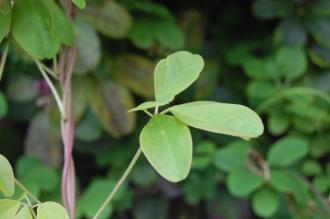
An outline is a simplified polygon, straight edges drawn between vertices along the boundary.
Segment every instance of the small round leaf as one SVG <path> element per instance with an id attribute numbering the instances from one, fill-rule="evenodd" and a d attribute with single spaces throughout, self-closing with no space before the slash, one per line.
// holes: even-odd
<path id="1" fill-rule="evenodd" d="M 181 92 L 191 85 L 198 77 L 204 66 L 204 61 L 202 57 L 191 53 L 186 51 L 180 51 L 170 55 L 165 59 L 160 60 L 157 64 L 155 68 L 154 76 L 155 90 L 155 97 L 157 101 L 166 99 L 168 103 L 173 100 L 175 95 L 179 94 Z"/>
<path id="2" fill-rule="evenodd" d="M 252 199 L 252 206 L 254 211 L 258 216 L 263 217 L 269 217 L 275 213 L 279 206 L 279 194 L 274 191 L 267 188 L 263 188 L 255 194 L 254 195 Z"/>
<path id="3" fill-rule="evenodd" d="M 165 115 L 155 115 L 147 124 L 143 129 L 140 135 L 140 145 L 143 152 L 152 166 L 156 169 L 156 171 L 166 179 L 173 182 L 181 181 L 187 177 L 191 167 L 192 157 L 192 141 L 190 131 L 188 127 L 173 117 Z"/>
<path id="4" fill-rule="evenodd" d="M 254 191 L 258 189 L 263 183 L 263 179 L 260 177 L 252 173 L 247 170 L 240 168 L 231 171 L 227 179 L 227 185 L 230 193 L 235 196 L 238 197 L 246 197 Z"/>
<path id="5" fill-rule="evenodd" d="M 37 219 L 60 219 L 58 218 L 65 219 L 70 219 L 68 214 L 64 207 L 57 203 L 53 202 L 47 202 L 40 204 L 37 210 Z"/>
<path id="6" fill-rule="evenodd" d="M 308 152 L 308 146 L 307 142 L 303 139 L 298 137 L 290 136 L 283 138 L 278 141 L 274 144 L 272 146 L 267 155 L 269 164 L 272 166 L 281 167 L 285 167 L 289 166 L 293 164 L 305 156 Z"/>
<path id="7" fill-rule="evenodd" d="M 14 193 L 15 184 L 14 179 L 14 174 L 11 166 L 9 162 L 5 157 L 0 154 L 0 190 L 5 196 L 9 197 L 13 195 Z"/>

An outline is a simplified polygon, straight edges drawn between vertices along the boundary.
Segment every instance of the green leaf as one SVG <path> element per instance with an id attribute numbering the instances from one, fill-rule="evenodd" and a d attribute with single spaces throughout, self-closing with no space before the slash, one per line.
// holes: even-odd
<path id="1" fill-rule="evenodd" d="M 267 155 L 267 157 L 268 161 L 271 166 L 282 167 L 287 167 L 293 164 L 305 156 L 308 152 L 308 146 L 307 142 L 303 139 L 299 137 L 292 136 L 288 136 L 279 140 L 275 143 L 272 146 Z"/>
<path id="2" fill-rule="evenodd" d="M 81 9 L 84 9 L 86 6 L 86 0 L 72 0 L 75 5 Z"/>
<path id="3" fill-rule="evenodd" d="M 278 65 L 281 70 L 282 75 L 288 78 L 294 79 L 300 76 L 306 71 L 308 62 L 307 61 L 306 55 L 303 48 L 299 47 L 282 47 L 277 51 L 276 56 L 276 60 Z"/>
<path id="4" fill-rule="evenodd" d="M 311 14 L 316 17 L 328 17 L 330 14 L 330 2 L 327 0 L 319 0 L 312 3 L 308 9 L 309 9 Z"/>
<path id="5" fill-rule="evenodd" d="M 155 32 L 155 36 L 159 43 L 167 48 L 175 50 L 181 49 L 184 46 L 185 38 L 183 31 L 177 26 L 175 22 L 165 21 L 164 22 L 160 22 L 158 25 L 159 28 Z"/>
<path id="6" fill-rule="evenodd" d="M 298 46 L 301 45 L 305 44 L 307 37 L 306 31 L 304 27 L 304 25 L 301 20 L 295 19 L 286 19 L 280 23 L 275 30 L 274 37 L 275 42 L 280 43 L 284 43 L 288 45 Z"/>
<path id="7" fill-rule="evenodd" d="M 328 49 L 330 49 L 330 44 L 329 40 L 330 36 L 330 23 L 329 19 L 325 18 L 320 18 L 316 17 L 316 18 L 309 19 L 307 22 L 307 26 L 308 30 L 314 39 L 320 46 L 325 47 Z"/>
<path id="8" fill-rule="evenodd" d="M 110 81 L 104 81 L 99 83 L 94 83 L 92 84 L 88 93 L 88 97 L 90 106 L 94 115 L 98 117 L 100 123 L 106 131 L 110 134 L 115 137 L 120 137 L 129 134 L 133 129 L 135 125 L 135 114 L 133 113 L 129 114 L 125 113 L 135 105 L 134 100 L 132 94 L 128 91 L 126 87 L 114 83 Z"/>
<path id="9" fill-rule="evenodd" d="M 0 118 L 4 117 L 7 113 L 8 109 L 7 102 L 4 95 L 1 93 L 1 90 L 0 93 Z"/>
<path id="10" fill-rule="evenodd" d="M 265 79 L 269 78 L 269 75 L 267 73 L 266 63 L 265 60 L 253 57 L 248 57 L 242 62 L 244 71 L 247 75 L 248 76 L 254 79 Z"/>
<path id="11" fill-rule="evenodd" d="M 210 96 L 217 88 L 218 84 L 218 80 L 220 76 L 219 65 L 217 64 L 219 63 L 214 60 L 207 60 L 205 64 L 205 68 L 200 76 L 196 82 L 194 86 L 194 94 L 193 99 L 196 100 L 201 100 L 206 98 Z"/>
<path id="12" fill-rule="evenodd" d="M 87 142 L 92 142 L 98 140 L 102 135 L 102 130 L 99 122 L 96 117 L 92 112 L 88 111 L 83 119 L 79 123 L 76 128 L 75 133 L 76 138 L 77 138 L 82 141 Z"/>
<path id="13" fill-rule="evenodd" d="M 226 54 L 225 61 L 230 65 L 234 65 L 234 66 L 238 65 L 242 65 L 245 60 L 249 58 L 250 58 L 253 53 L 253 50 L 257 48 L 258 47 L 258 43 L 251 41 L 240 41 L 236 43 L 235 43 Z"/>
<path id="14" fill-rule="evenodd" d="M 171 116 L 156 114 L 158 115 L 153 116 L 143 129 L 140 135 L 140 145 L 143 152 L 152 166 L 156 169 L 156 171 L 166 179 L 172 182 L 177 182 L 185 179 L 188 175 L 191 167 L 192 157 L 192 141 L 190 132 L 188 127 L 173 117 Z"/>
<path id="15" fill-rule="evenodd" d="M 264 19 L 271 19 L 279 17 L 285 17 L 294 13 L 294 6 L 293 2 L 285 0 L 258 0 L 254 2 L 253 7 L 253 11 L 257 18 Z"/>
<path id="16" fill-rule="evenodd" d="M 169 109 L 179 120 L 191 126 L 200 129 L 216 133 L 224 134 L 233 136 L 237 136 L 246 139 L 253 138 L 261 135 L 264 129 L 263 124 L 261 120 L 257 114 L 249 108 L 242 105 L 230 104 L 207 101 L 199 101 L 195 102 L 174 106 Z"/>
<path id="17" fill-rule="evenodd" d="M 27 207 L 23 207 L 18 213 L 15 217 L 15 219 L 33 219 L 33 218 L 28 208 Z"/>
<path id="18" fill-rule="evenodd" d="M 62 43 L 66 45 L 71 45 L 74 39 L 74 31 L 72 22 L 69 19 L 60 8 L 54 0 L 48 0 L 47 2 L 47 6 L 50 11 L 52 21 L 53 29 L 54 32 L 60 43 Z"/>
<path id="19" fill-rule="evenodd" d="M 143 19 L 137 19 L 133 24 L 128 34 L 128 36 L 135 46 L 142 49 L 147 49 L 153 45 L 154 41 L 154 36 L 156 31 L 154 30 L 157 23 L 157 22 L 151 20 Z"/>
<path id="20" fill-rule="evenodd" d="M 214 142 L 208 141 L 200 141 L 196 146 L 194 152 L 194 158 L 192 164 L 192 168 L 195 169 L 201 170 L 205 169 L 210 166 L 211 162 L 212 164 L 212 160 L 215 150 L 216 152 L 216 145 Z"/>
<path id="21" fill-rule="evenodd" d="M 15 167 L 15 171 L 17 175 L 18 178 L 23 178 L 24 176 L 29 174 L 29 170 L 36 168 L 42 165 L 40 161 L 34 157 L 26 155 L 22 156 L 21 156 L 16 163 Z"/>
<path id="22" fill-rule="evenodd" d="M 18 201 L 14 200 L 4 199 L 0 199 L 0 218 L 6 219 L 10 219 L 15 218 L 15 216 L 20 206 L 20 203 Z"/>
<path id="23" fill-rule="evenodd" d="M 5 196 L 9 197 L 13 195 L 14 193 L 15 185 L 14 178 L 14 174 L 11 166 L 9 162 L 5 157 L 0 154 L 0 190 Z"/>
<path id="24" fill-rule="evenodd" d="M 285 170 L 271 170 L 271 179 L 270 183 L 277 191 L 282 192 L 290 192 L 300 204 L 307 204 L 309 197 L 308 189 L 305 183 L 295 174 L 293 174 Z"/>
<path id="25" fill-rule="evenodd" d="M 322 167 L 320 163 L 314 160 L 307 160 L 302 164 L 301 171 L 304 175 L 309 176 L 316 176 L 322 174 Z"/>
<path id="26" fill-rule="evenodd" d="M 83 196 L 82 201 L 83 210 L 82 210 L 84 213 L 88 218 L 92 218 L 95 214 L 99 208 L 106 199 L 109 193 L 111 192 L 115 185 L 115 182 L 110 180 L 100 179 L 96 179 L 89 185 Z M 99 219 L 103 219 L 108 218 L 112 215 L 113 208 L 112 204 L 108 204 L 102 213 Z M 118 196 L 114 197 L 118 199 Z"/>
<path id="27" fill-rule="evenodd" d="M 6 93 L 9 99 L 15 102 L 22 103 L 26 103 L 34 100 L 38 95 L 38 90 L 33 88 L 35 81 L 32 77 L 30 77 L 26 74 L 19 74 L 17 75 L 8 77 L 10 78 L 6 91 Z"/>
<path id="28" fill-rule="evenodd" d="M 111 75 L 117 81 L 130 88 L 134 92 L 138 95 L 143 97 L 147 99 L 152 99 L 154 96 L 153 72 L 154 68 L 154 62 L 145 57 L 140 55 L 130 54 L 123 54 L 116 59 L 111 67 L 112 70 Z"/>
<path id="29" fill-rule="evenodd" d="M 268 188 L 264 188 L 260 190 L 255 194 L 254 195 L 252 199 L 252 206 L 255 213 L 259 216 L 264 218 L 266 217 L 267 218 L 273 215 L 279 207 L 280 202 L 279 198 L 279 194 Z"/>
<path id="30" fill-rule="evenodd" d="M 75 72 L 82 74 L 86 73 L 96 68 L 100 61 L 101 57 L 101 43 L 99 37 L 91 25 L 80 17 L 78 17 L 75 21 L 76 42 L 77 48 L 77 56 L 75 66 Z"/>
<path id="31" fill-rule="evenodd" d="M 37 219 L 60 219 L 58 218 L 65 219 L 70 219 L 68 214 L 64 207 L 57 203 L 53 202 L 46 202 L 39 205 L 37 211 Z"/>
<path id="32" fill-rule="evenodd" d="M 51 15 L 47 6 L 43 0 L 21 0 L 16 2 L 13 11 L 12 34 L 16 42 L 30 55 L 37 59 L 52 58 L 58 52 L 59 48 L 59 43 L 58 39 L 53 30 L 52 23 L 53 20 Z"/>
<path id="33" fill-rule="evenodd" d="M 165 100 L 169 102 L 173 100 L 175 95 L 179 94 L 181 92 L 191 85 L 198 77 L 204 66 L 204 62 L 202 57 L 191 53 L 186 51 L 180 51 L 174 53 L 170 55 L 165 59 L 160 60 L 157 64 L 155 68 L 154 76 L 155 90 L 155 96 L 156 100 Z"/>
<path id="34" fill-rule="evenodd" d="M 131 26 L 132 20 L 131 16 L 127 10 L 121 4 L 116 1 L 105 1 L 104 3 L 96 6 L 88 5 L 84 11 L 81 11 L 83 16 L 101 33 L 107 36 L 107 37 L 119 39 L 125 37 L 128 33 Z"/>
<path id="35" fill-rule="evenodd" d="M 327 193 L 330 187 L 330 185 L 329 176 L 324 176 L 320 175 L 322 176 L 318 176 L 313 179 L 313 184 L 317 190 L 321 192 L 322 193 Z"/>
<path id="36" fill-rule="evenodd" d="M 60 132 L 59 127 L 55 126 L 52 120 L 51 115 L 49 111 L 40 111 L 34 115 L 34 117 L 30 116 L 30 121 L 25 138 L 25 150 L 27 154 L 33 154 L 33 155 L 46 163 L 55 165 L 56 164 L 60 165 L 61 161 L 60 157 L 61 151 L 60 146 L 61 148 L 61 143 Z M 34 172 L 34 169 L 30 170 Z"/>
<path id="37" fill-rule="evenodd" d="M 39 188 L 45 191 L 50 191 L 54 190 L 59 183 L 59 178 L 55 171 L 45 166 L 37 166 L 25 173 L 23 179 L 22 177 L 22 181 L 27 182 L 34 182 L 38 187 Z"/>
<path id="38" fill-rule="evenodd" d="M 72 85 L 71 83 L 72 89 L 72 105 L 74 117 L 75 122 L 78 122 L 84 115 L 87 109 L 88 105 L 88 89 L 89 87 L 88 82 L 89 78 L 85 77 L 77 77 L 72 80 Z"/>
<path id="39" fill-rule="evenodd" d="M 268 121 L 268 128 L 270 132 L 274 135 L 278 135 L 282 134 L 286 131 L 287 131 L 290 125 L 290 121 L 288 117 L 288 116 L 283 113 L 277 112 L 278 113 L 273 113 L 269 116 Z"/>
<path id="40" fill-rule="evenodd" d="M 309 50 L 309 56 L 313 63 L 323 68 L 329 68 L 330 66 L 330 49 L 323 48 L 316 45 L 313 45 Z"/>
<path id="41" fill-rule="evenodd" d="M 8 15 L 6 14 L 10 13 L 11 9 L 11 4 L 9 0 L 0 0 L 0 14 L 3 15 Z"/>
<path id="42" fill-rule="evenodd" d="M 135 166 L 131 173 L 131 178 L 132 182 L 140 187 L 146 188 L 150 188 L 154 183 L 156 183 L 158 177 L 156 171 L 148 166 L 149 165 L 142 164 L 140 165 Z"/>
<path id="43" fill-rule="evenodd" d="M 264 182 L 262 178 L 247 170 L 240 168 L 230 171 L 230 172 L 226 182 L 230 193 L 235 196 L 241 198 L 246 197 L 253 192 L 263 185 L 263 181 Z"/>
<path id="44" fill-rule="evenodd" d="M 249 82 L 247 86 L 247 94 L 249 98 L 252 105 L 257 105 L 261 103 L 263 101 L 271 96 L 276 92 L 276 88 L 273 83 L 265 81 L 260 81 L 254 80 L 250 82 Z M 260 92 L 261 89 L 264 92 Z"/>
<path id="45" fill-rule="evenodd" d="M 244 141 L 235 141 L 231 143 L 218 150 L 214 155 L 214 161 L 215 166 L 224 171 L 230 171 L 234 169 L 243 167 L 244 164 L 247 160 L 250 149 L 250 145 L 248 142 Z"/>
<path id="46" fill-rule="evenodd" d="M 12 12 L 11 5 L 9 0 L 3 0 L 3 2 L 0 6 L 0 44 L 4 38 L 9 34 L 11 21 L 12 17 Z"/>

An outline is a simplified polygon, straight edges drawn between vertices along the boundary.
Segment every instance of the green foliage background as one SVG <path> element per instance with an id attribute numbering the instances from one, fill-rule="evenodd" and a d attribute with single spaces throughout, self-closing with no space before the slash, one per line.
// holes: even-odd
<path id="1" fill-rule="evenodd" d="M 205 219 L 271 218 L 276 219 L 330 219 L 330 205 L 328 199 L 330 187 L 330 0 L 281 0 L 171 1 L 89 0 L 84 10 L 76 9 L 74 25 L 78 52 L 73 81 L 73 103 L 76 127 L 74 154 L 79 187 L 78 218 L 92 217 L 128 164 L 138 146 L 138 136 L 148 117 L 142 113 L 126 112 L 143 101 L 153 100 L 153 69 L 159 59 L 177 50 L 188 50 L 202 55 L 206 61 L 205 69 L 194 86 L 178 96 L 175 103 L 201 99 L 244 104 L 257 111 L 262 118 L 266 128 L 264 135 L 256 140 L 246 141 L 193 129 L 194 147 L 193 168 L 188 178 L 179 184 L 172 184 L 159 177 L 144 158 L 139 161 L 125 186 L 104 213 L 103 218 L 163 219 Z M 0 104 L 0 151 L 15 164 L 16 175 L 31 191 L 43 200 L 60 201 L 60 187 L 61 147 L 58 110 L 49 90 L 34 65 L 18 45 L 10 48 L 4 77 L 1 82 Z"/>

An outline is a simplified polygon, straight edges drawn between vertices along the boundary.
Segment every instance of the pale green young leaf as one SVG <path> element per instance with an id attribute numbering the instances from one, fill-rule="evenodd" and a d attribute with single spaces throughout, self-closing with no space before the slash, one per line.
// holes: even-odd
<path id="1" fill-rule="evenodd" d="M 11 7 L 10 2 L 9 0 L 5 0 L 1 3 L 0 8 L 0 43 L 1 43 L 3 39 L 7 36 L 10 30 L 10 26 L 12 15 L 11 11 L 12 11 Z"/>
<path id="2" fill-rule="evenodd" d="M 15 218 L 15 216 L 20 206 L 20 203 L 18 201 L 14 200 L 4 199 L 0 199 L 0 218 L 3 219 L 10 219 Z"/>
<path id="3" fill-rule="evenodd" d="M 0 154 L 0 190 L 5 196 L 9 197 L 13 195 L 14 193 L 15 186 L 14 175 L 12 168 L 9 162 L 5 157 Z"/>
<path id="4" fill-rule="evenodd" d="M 188 175 L 191 167 L 192 157 L 192 141 L 189 128 L 172 116 L 162 115 L 158 114 L 153 117 L 143 129 L 140 135 L 140 145 L 144 154 L 150 163 L 156 170 L 161 175 L 166 179 L 172 182 L 177 182 L 185 179 Z"/>
<path id="5" fill-rule="evenodd" d="M 16 2 L 13 10 L 12 27 L 12 35 L 15 40 L 27 53 L 33 57 L 38 59 L 51 58 L 58 52 L 59 48 L 59 42 L 53 30 L 52 22 L 52 18 L 46 5 L 43 0 L 21 0 Z"/>
<path id="6" fill-rule="evenodd" d="M 155 92 L 155 96 L 156 100 L 165 100 L 169 102 L 173 100 L 175 96 L 184 90 L 192 84 L 198 77 L 204 66 L 204 62 L 202 57 L 191 53 L 186 51 L 180 51 L 170 55 L 166 58 L 159 61 L 155 68 L 154 74 Z"/>
<path id="7" fill-rule="evenodd" d="M 264 129 L 263 124 L 260 118 L 254 111 L 249 108 L 242 105 L 212 102 L 210 101 L 198 101 L 185 104 L 173 106 L 170 110 L 179 120 L 185 123 L 190 126 L 200 129 L 212 132 L 217 133 L 240 137 L 244 139 L 254 138 L 259 136 L 263 133 Z"/>
<path id="8" fill-rule="evenodd" d="M 64 207 L 57 203 L 53 202 L 47 202 L 40 204 L 37 210 L 37 219 L 60 219 L 58 218 L 65 219 L 70 219 L 68 214 Z"/>
<path id="9" fill-rule="evenodd" d="M 253 195 L 252 202 L 252 206 L 255 213 L 259 216 L 265 218 L 267 218 L 274 214 L 279 207 L 280 202 L 279 198 L 279 194 L 272 190 L 268 188 L 263 188 Z"/>
<path id="10" fill-rule="evenodd" d="M 261 187 L 264 181 L 263 180 L 260 176 L 258 176 L 251 172 L 242 168 L 237 168 L 239 169 L 235 169 L 230 172 L 226 182 L 230 193 L 235 196 L 238 197 L 243 198 L 241 197 L 246 197 L 254 191 Z"/>
<path id="11" fill-rule="evenodd" d="M 23 207 L 18 213 L 15 217 L 15 219 L 33 219 L 32 215 L 31 214 L 31 213 L 27 207 Z"/>
<path id="12" fill-rule="evenodd" d="M 72 0 L 75 5 L 81 9 L 84 9 L 86 6 L 86 0 Z"/>
<path id="13" fill-rule="evenodd" d="M 303 139 L 299 137 L 292 136 L 288 136 L 288 137 L 283 138 L 273 144 L 267 155 L 267 157 L 268 161 L 271 166 L 281 167 L 285 167 L 289 166 L 293 164 L 305 156 L 308 152 L 308 146 L 307 142 Z"/>

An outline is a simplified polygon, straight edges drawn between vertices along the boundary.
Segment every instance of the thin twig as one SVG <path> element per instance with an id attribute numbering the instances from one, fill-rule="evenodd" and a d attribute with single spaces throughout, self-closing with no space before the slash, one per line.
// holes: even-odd
<path id="1" fill-rule="evenodd" d="M 152 117 L 153 115 L 147 110 L 143 110 L 148 116 Z"/>
<path id="2" fill-rule="evenodd" d="M 38 63 L 43 67 L 44 71 L 54 78 L 55 79 L 59 80 L 58 79 L 58 77 L 54 71 L 49 68 L 41 62 L 37 60 Z"/>
<path id="3" fill-rule="evenodd" d="M 164 110 L 159 114 L 165 114 L 169 112 L 170 110 L 170 108 L 168 108 Z"/>
<path id="4" fill-rule="evenodd" d="M 308 187 L 311 192 L 318 198 L 322 205 L 327 215 L 330 216 L 330 206 L 328 201 L 327 200 L 317 188 L 304 177 L 304 176 L 297 172 L 294 172 L 300 179 L 304 181 L 304 182 Z"/>
<path id="5" fill-rule="evenodd" d="M 15 179 L 15 184 L 19 187 L 30 196 L 33 200 L 34 201 L 39 204 L 41 204 L 41 201 L 32 194 L 20 181 L 15 178 L 14 181 Z"/>
<path id="6" fill-rule="evenodd" d="M 141 148 L 139 147 L 138 151 L 137 151 L 128 167 L 116 185 L 112 191 L 102 205 L 94 216 L 93 219 L 98 219 L 101 214 L 106 207 L 111 201 L 115 195 L 117 191 L 118 191 L 129 174 L 135 165 L 142 152 Z"/>
<path id="7" fill-rule="evenodd" d="M 35 60 L 35 62 L 39 70 L 43 76 L 51 90 L 55 99 L 59 109 L 63 118 L 66 118 L 66 115 L 62 101 L 55 87 L 45 71 L 39 61 Z"/>
<path id="8" fill-rule="evenodd" d="M 8 45 L 6 45 L 1 58 L 0 63 L 0 80 L 1 80 L 3 73 L 7 57 L 9 48 L 9 43 L 6 44 Z"/>
<path id="9" fill-rule="evenodd" d="M 154 114 L 158 114 L 159 107 L 158 106 L 156 107 L 155 108 Z"/>
<path id="10" fill-rule="evenodd" d="M 37 216 L 34 211 L 33 207 L 29 198 L 26 194 L 25 197 L 26 201 L 27 200 L 29 207 L 28 208 L 33 217 L 34 218 L 38 217 Z"/>

